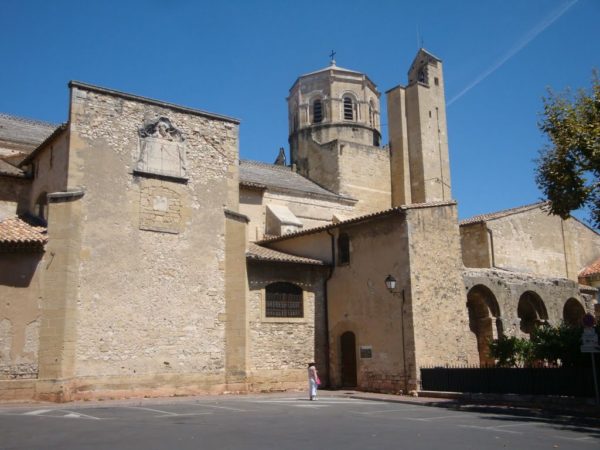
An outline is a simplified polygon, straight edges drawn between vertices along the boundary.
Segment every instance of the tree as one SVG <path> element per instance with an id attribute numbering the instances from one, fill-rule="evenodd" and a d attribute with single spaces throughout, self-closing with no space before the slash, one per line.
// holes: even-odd
<path id="1" fill-rule="evenodd" d="M 574 97 L 569 91 L 557 94 L 549 89 L 549 96 L 543 99 L 544 109 L 539 126 L 540 130 L 546 134 L 550 142 L 539 154 L 536 171 L 536 183 L 550 202 L 550 212 L 565 219 L 569 217 L 571 211 L 583 208 L 590 209 L 590 221 L 594 227 L 600 228 L 600 81 L 595 71 L 590 92 L 581 89 Z"/>

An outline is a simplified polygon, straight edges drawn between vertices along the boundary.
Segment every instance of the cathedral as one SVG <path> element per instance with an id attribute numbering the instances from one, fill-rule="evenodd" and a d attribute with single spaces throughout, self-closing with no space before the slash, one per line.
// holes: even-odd
<path id="1" fill-rule="evenodd" d="M 451 183 L 442 61 L 422 48 L 416 55 L 405 83 L 386 90 L 389 143 L 381 143 L 381 92 L 365 73 L 331 65 L 296 78 L 288 93 L 289 153 L 282 149 L 273 164 L 239 159 L 238 119 L 71 80 L 67 120 L 59 126 L 0 113 L 0 400 L 71 400 L 305 389 L 307 363 L 314 361 L 327 387 L 398 393 L 420 390 L 420 367 L 493 363 L 487 351 L 488 340 L 502 336 L 526 337 L 538 324 L 579 323 L 585 313 L 599 314 L 600 235 L 580 221 L 549 215 L 543 202 L 459 220 Z"/>

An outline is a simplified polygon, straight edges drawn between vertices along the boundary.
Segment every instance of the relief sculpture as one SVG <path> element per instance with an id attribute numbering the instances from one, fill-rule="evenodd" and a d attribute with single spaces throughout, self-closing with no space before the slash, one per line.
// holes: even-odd
<path id="1" fill-rule="evenodd" d="M 161 175 L 179 178 L 186 179 L 185 148 L 184 138 L 179 130 L 173 126 L 170 120 L 164 116 L 147 122 L 139 131 L 140 142 L 139 147 L 139 154 L 135 168 L 135 172 Z"/>

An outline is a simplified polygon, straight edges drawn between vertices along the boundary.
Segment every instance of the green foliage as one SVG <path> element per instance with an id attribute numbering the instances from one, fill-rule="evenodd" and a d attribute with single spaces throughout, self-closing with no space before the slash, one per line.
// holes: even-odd
<path id="1" fill-rule="evenodd" d="M 552 214 L 567 218 L 571 211 L 582 208 L 590 209 L 592 225 L 600 229 L 600 81 L 596 72 L 594 74 L 590 91 L 580 90 L 574 97 L 569 91 L 557 94 L 549 90 L 549 96 L 543 99 L 544 109 L 539 126 L 540 130 L 546 134 L 550 141 L 549 145 L 540 151 L 536 171 L 536 183 L 551 203 L 550 208 Z"/>
<path id="2" fill-rule="evenodd" d="M 490 341 L 489 346 L 489 355 L 497 361 L 496 365 L 500 367 L 522 367 L 529 358 L 531 351 L 530 341 L 512 336 L 507 338 L 503 336 L 498 339 Z"/>
<path id="3" fill-rule="evenodd" d="M 515 337 L 503 337 L 489 342 L 489 355 L 497 361 L 496 365 L 500 367 L 517 367 L 543 365 L 561 365 L 567 367 L 586 367 L 591 364 L 589 355 L 580 351 L 583 327 L 579 326 L 574 327 L 563 324 L 558 326 L 544 325 L 535 328 L 531 335 L 529 340 Z M 600 336 L 600 324 L 595 329 Z"/>

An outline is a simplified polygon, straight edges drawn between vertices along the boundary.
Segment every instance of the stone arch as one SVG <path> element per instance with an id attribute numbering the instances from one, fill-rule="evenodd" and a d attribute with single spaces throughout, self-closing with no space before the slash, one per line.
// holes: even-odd
<path id="1" fill-rule="evenodd" d="M 500 309 L 496 298 L 492 291 L 487 287 L 483 285 L 476 285 L 469 290 L 467 294 L 467 305 L 469 317 L 469 324 L 470 330 L 476 335 L 480 364 L 483 365 L 490 365 L 494 363 L 494 359 L 489 356 L 489 341 L 498 338 L 503 335 L 502 323 L 500 317 Z"/>
<path id="2" fill-rule="evenodd" d="M 547 311 L 544 303 L 540 296 L 533 291 L 526 291 L 521 295 L 519 299 L 517 313 L 520 320 L 520 328 L 523 333 L 530 334 L 535 327 L 547 321 L 548 317 Z"/>
<path id="3" fill-rule="evenodd" d="M 569 298 L 565 303 L 563 309 L 563 320 L 566 325 L 574 327 L 580 326 L 582 323 L 582 319 L 585 314 L 585 310 L 581 303 L 577 299 L 573 298 Z"/>

